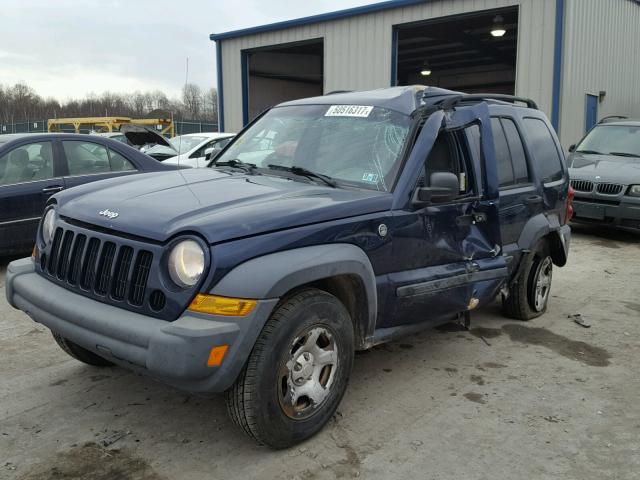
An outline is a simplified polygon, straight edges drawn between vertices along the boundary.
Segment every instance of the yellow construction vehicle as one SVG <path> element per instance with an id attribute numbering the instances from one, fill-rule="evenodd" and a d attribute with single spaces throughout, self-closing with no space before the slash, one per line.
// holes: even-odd
<path id="1" fill-rule="evenodd" d="M 128 117 L 79 117 L 77 118 L 61 118 L 48 120 L 48 132 L 61 132 L 64 126 L 73 127 L 75 133 L 80 133 L 80 128 L 87 128 L 98 133 L 102 133 L 118 131 L 122 125 L 127 124 L 141 125 L 151 127 L 157 130 L 162 136 L 175 137 L 175 127 L 172 119 L 132 119 Z"/>

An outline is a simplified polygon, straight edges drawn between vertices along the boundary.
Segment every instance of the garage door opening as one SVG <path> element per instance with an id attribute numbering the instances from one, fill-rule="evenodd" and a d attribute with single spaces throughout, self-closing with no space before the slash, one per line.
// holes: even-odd
<path id="1" fill-rule="evenodd" d="M 243 52 L 245 60 L 243 120 L 245 124 L 267 109 L 279 103 L 300 98 L 323 95 L 323 56 L 324 50 L 323 39 L 257 49 Z"/>
<path id="2" fill-rule="evenodd" d="M 516 64 L 518 28 L 518 8 L 514 7 L 408 24 L 397 26 L 396 81 L 398 85 L 422 84 L 472 93 L 490 93 L 515 94 Z"/>

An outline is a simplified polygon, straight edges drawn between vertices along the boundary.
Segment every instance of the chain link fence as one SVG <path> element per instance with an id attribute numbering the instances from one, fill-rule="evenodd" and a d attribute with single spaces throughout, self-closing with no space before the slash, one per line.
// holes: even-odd
<path id="1" fill-rule="evenodd" d="M 0 134 L 25 133 L 47 133 L 47 120 L 32 120 L 34 121 L 6 124 L 0 124 Z M 188 121 L 174 121 L 176 135 L 207 132 L 218 132 L 218 127 L 217 123 L 210 122 Z M 62 127 L 61 131 L 67 133 L 75 133 L 73 126 Z M 91 133 L 91 129 L 87 128 L 81 128 L 79 133 Z"/>

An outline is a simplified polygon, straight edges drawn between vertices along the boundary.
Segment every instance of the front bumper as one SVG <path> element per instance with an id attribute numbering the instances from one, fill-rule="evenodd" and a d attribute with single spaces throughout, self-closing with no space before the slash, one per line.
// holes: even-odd
<path id="1" fill-rule="evenodd" d="M 5 289 L 8 301 L 12 306 L 25 312 L 33 319 L 81 346 L 117 364 L 142 373 L 186 391 L 202 393 L 221 392 L 230 387 L 241 370 L 258 336 L 278 299 L 260 300 L 252 313 L 245 317 L 227 317 L 193 313 L 185 311 L 181 317 L 172 322 L 161 320 L 95 301 L 60 287 L 37 274 L 31 257 L 9 263 L 7 270 Z M 207 361 L 211 348 L 220 345 L 230 346 L 220 367 L 207 367 Z"/>
<path id="2" fill-rule="evenodd" d="M 619 204 L 599 202 L 593 199 L 583 199 L 580 197 L 576 197 L 573 202 L 574 214 L 573 220 L 578 222 L 601 223 L 612 224 L 620 227 L 634 229 L 640 229 L 640 197 L 637 198 L 625 196 Z"/>

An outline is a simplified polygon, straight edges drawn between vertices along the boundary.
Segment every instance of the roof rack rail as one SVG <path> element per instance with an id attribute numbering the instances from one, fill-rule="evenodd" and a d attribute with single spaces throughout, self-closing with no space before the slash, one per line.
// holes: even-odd
<path id="1" fill-rule="evenodd" d="M 598 124 L 606 123 L 618 120 L 624 120 L 629 118 L 627 116 L 619 115 L 609 115 L 604 117 L 598 121 Z"/>
<path id="2" fill-rule="evenodd" d="M 325 94 L 325 96 L 330 95 L 345 93 L 350 93 L 354 91 L 352 90 L 335 90 L 330 92 L 329 92 Z"/>
<path id="3" fill-rule="evenodd" d="M 512 103 L 520 102 L 526 104 L 527 107 L 533 109 L 538 109 L 537 105 L 533 100 L 526 98 L 503 94 L 495 94 L 489 93 L 485 94 L 481 93 L 475 94 L 463 94 L 444 99 L 439 105 L 444 109 L 449 109 L 460 103 L 474 102 L 478 102 L 486 100 L 497 100 Z"/>

